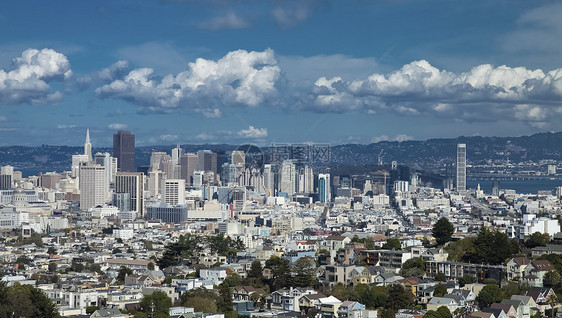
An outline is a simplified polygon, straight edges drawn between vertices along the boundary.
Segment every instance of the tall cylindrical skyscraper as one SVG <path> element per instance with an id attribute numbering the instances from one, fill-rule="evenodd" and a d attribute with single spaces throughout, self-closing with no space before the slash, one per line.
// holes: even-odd
<path id="1" fill-rule="evenodd" d="M 456 179 L 456 183 L 457 191 L 461 192 L 466 190 L 466 144 L 457 144 L 457 154 Z"/>

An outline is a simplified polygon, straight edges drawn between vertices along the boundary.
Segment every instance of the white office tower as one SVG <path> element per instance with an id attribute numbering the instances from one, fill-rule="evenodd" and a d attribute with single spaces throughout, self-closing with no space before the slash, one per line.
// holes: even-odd
<path id="1" fill-rule="evenodd" d="M 231 162 L 232 164 L 245 166 L 245 152 L 240 150 L 236 150 L 232 152 L 231 157 Z"/>
<path id="2" fill-rule="evenodd" d="M 9 175 L 13 177 L 14 173 L 14 167 L 9 165 L 5 165 L 0 168 L 0 174 L 3 175 Z"/>
<path id="3" fill-rule="evenodd" d="M 88 163 L 89 162 L 92 162 L 92 147 L 90 141 L 89 129 L 87 129 L 86 138 L 84 145 L 84 154 L 87 158 Z"/>
<path id="4" fill-rule="evenodd" d="M 130 205 L 130 210 L 138 213 L 137 215 L 144 218 L 144 186 L 145 182 L 144 178 L 144 174 L 140 172 L 118 172 L 116 177 L 115 188 L 115 193 L 129 193 L 131 202 Z"/>
<path id="5" fill-rule="evenodd" d="M 193 178 L 193 186 L 196 187 L 200 187 L 203 185 L 204 179 L 204 171 L 194 171 Z"/>
<path id="6" fill-rule="evenodd" d="M 282 162 L 281 171 L 281 182 L 280 191 L 288 194 L 289 195 L 293 195 L 296 191 L 296 167 L 294 163 L 290 160 L 286 160 Z"/>
<path id="7" fill-rule="evenodd" d="M 83 154 L 79 154 L 81 155 L 72 155 L 71 172 L 71 176 L 74 178 L 79 176 L 79 173 L 80 165 L 84 163 L 88 163 L 89 162 L 87 156 Z"/>
<path id="8" fill-rule="evenodd" d="M 273 173 L 271 164 L 266 164 L 264 165 L 263 174 L 263 190 L 267 197 L 268 196 L 273 196 L 274 188 L 274 173 Z"/>
<path id="9" fill-rule="evenodd" d="M 318 177 L 318 189 L 319 201 L 323 203 L 329 203 L 331 200 L 331 191 L 330 174 L 319 174 Z"/>
<path id="10" fill-rule="evenodd" d="M 162 202 L 172 205 L 185 204 L 185 180 L 181 179 L 168 179 L 163 181 L 162 188 Z"/>
<path id="11" fill-rule="evenodd" d="M 314 173 L 312 168 L 308 166 L 305 166 L 303 170 L 303 191 L 300 192 L 307 193 L 314 193 Z"/>
<path id="12" fill-rule="evenodd" d="M 184 151 L 178 144 L 177 147 L 173 149 L 172 150 L 172 160 L 175 165 L 179 165 L 181 156 L 184 154 Z"/>
<path id="13" fill-rule="evenodd" d="M 175 166 L 172 160 L 172 157 L 166 154 L 166 155 L 162 156 L 161 159 L 160 166 L 160 170 L 164 173 L 164 177 L 167 179 L 176 179 L 175 172 Z"/>
<path id="14" fill-rule="evenodd" d="M 152 198 L 156 198 L 160 194 L 161 186 L 163 178 L 163 174 L 160 170 L 157 170 L 153 171 L 149 171 L 148 174 L 148 188 L 149 196 Z"/>
<path id="15" fill-rule="evenodd" d="M 409 182 L 407 181 L 403 181 L 399 180 L 394 182 L 394 191 L 397 192 L 408 192 L 409 190 Z"/>
<path id="16" fill-rule="evenodd" d="M 154 171 L 155 170 L 159 170 L 162 157 L 166 155 L 168 155 L 164 152 L 152 152 L 150 158 L 150 170 Z"/>
<path id="17" fill-rule="evenodd" d="M 79 173 L 80 205 L 80 210 L 87 210 L 92 207 L 105 204 L 107 195 L 106 186 L 106 172 L 104 166 L 84 162 L 79 165 Z"/>
<path id="18" fill-rule="evenodd" d="M 94 157 L 94 163 L 102 166 L 105 168 L 106 178 L 106 192 L 110 192 L 110 184 L 115 182 L 115 178 L 117 171 L 116 158 L 111 157 L 109 153 L 96 153 Z"/>
<path id="19" fill-rule="evenodd" d="M 456 179 L 457 191 L 460 192 L 466 191 L 466 144 L 457 144 L 457 156 L 456 175 Z"/>

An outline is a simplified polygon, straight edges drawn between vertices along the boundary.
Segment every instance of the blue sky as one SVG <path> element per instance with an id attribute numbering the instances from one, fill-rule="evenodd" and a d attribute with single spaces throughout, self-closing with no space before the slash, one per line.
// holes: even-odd
<path id="1" fill-rule="evenodd" d="M 137 135 L 137 145 L 188 143 L 247 143 L 267 144 L 276 142 L 367 143 L 384 140 L 422 139 L 463 135 L 504 136 L 561 130 L 562 108 L 562 5 L 555 1 L 350 0 L 346 1 L 298 0 L 148 0 L 144 1 L 11 1 L 4 4 L 0 17 L 0 145 L 81 145 L 88 127 L 94 146 L 109 146 L 116 129 L 128 129 Z"/>

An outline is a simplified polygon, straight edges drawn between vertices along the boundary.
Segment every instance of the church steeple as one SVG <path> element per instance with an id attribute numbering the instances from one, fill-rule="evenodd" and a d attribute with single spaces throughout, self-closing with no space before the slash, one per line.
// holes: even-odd
<path id="1" fill-rule="evenodd" d="M 92 152 L 90 140 L 89 129 L 87 129 L 86 138 L 84 145 L 84 155 L 86 155 L 88 159 L 88 162 L 92 162 Z"/>

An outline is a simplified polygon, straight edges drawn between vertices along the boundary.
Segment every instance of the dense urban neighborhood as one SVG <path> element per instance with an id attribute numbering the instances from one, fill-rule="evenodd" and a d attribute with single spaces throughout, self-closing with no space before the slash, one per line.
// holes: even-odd
<path id="1" fill-rule="evenodd" d="M 0 258 L 1 262 L 0 307 L 1 317 L 227 317 L 395 318 L 526 318 L 558 315 L 562 268 L 562 187 L 525 194 L 504 188 L 496 181 L 492 189 L 467 189 L 467 144 L 458 144 L 452 173 L 444 176 L 441 185 L 396 162 L 363 175 L 337 175 L 295 150 L 265 154 L 249 148 L 230 151 L 230 160 L 218 165 L 216 152 L 205 150 L 187 154 L 181 147 L 151 154 L 149 167 L 135 167 L 134 136 L 126 130 L 115 133 L 113 153 L 93 153 L 88 131 L 83 153 L 71 156 L 68 172 L 49 172 L 27 177 L 10 165 L 2 166 L 0 176 L 0 230 Z M 558 176 L 557 163 L 550 161 L 545 175 Z"/>

